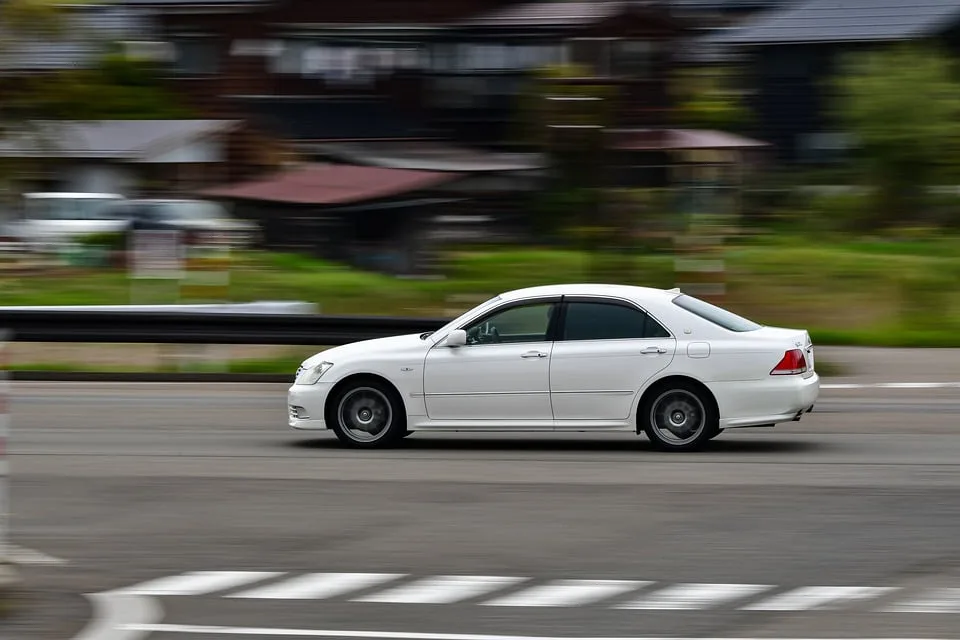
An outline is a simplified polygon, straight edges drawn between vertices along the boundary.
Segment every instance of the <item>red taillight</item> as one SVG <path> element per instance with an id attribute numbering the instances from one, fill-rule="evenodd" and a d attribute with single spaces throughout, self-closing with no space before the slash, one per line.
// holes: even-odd
<path id="1" fill-rule="evenodd" d="M 782 359 L 770 373 L 770 375 L 795 375 L 807 372 L 807 363 L 802 349 L 794 349 L 786 352 Z"/>

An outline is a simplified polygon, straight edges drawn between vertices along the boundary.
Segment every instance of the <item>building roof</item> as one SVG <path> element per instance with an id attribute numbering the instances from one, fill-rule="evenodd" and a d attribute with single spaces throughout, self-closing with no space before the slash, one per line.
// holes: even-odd
<path id="1" fill-rule="evenodd" d="M 726 45 L 745 46 L 823 42 L 890 41 L 914 39 L 936 34 L 960 21 L 960 0 L 799 0 L 785 6 L 764 12 L 738 26 L 722 30 L 711 36 L 715 42 Z"/>
<path id="2" fill-rule="evenodd" d="M 244 7 L 273 4 L 275 0 L 119 0 L 118 4 L 137 6 L 163 8 L 188 8 L 192 10 L 201 9 L 218 9 L 238 7 Z"/>
<path id="3" fill-rule="evenodd" d="M 612 145 L 617 149 L 626 151 L 701 150 L 726 150 L 767 147 L 768 143 L 725 132 L 710 130 L 668 129 L 639 129 L 635 130 L 616 132 L 619 139 Z"/>
<path id="4" fill-rule="evenodd" d="M 701 10 L 724 11 L 765 9 L 795 1 L 796 0 L 671 0 L 672 7 L 683 10 Z"/>
<path id="5" fill-rule="evenodd" d="M 276 173 L 258 180 L 208 189 L 202 193 L 205 197 L 293 204 L 322 205 L 341 205 L 390 197 L 435 187 L 458 178 L 458 174 L 348 165 L 318 164 L 310 164 Z"/>
<path id="6" fill-rule="evenodd" d="M 378 142 L 325 143 L 306 146 L 312 152 L 341 161 L 361 165 L 400 169 L 435 171 L 448 171 L 468 173 L 535 171 L 545 168 L 548 164 L 542 154 L 530 153 L 502 153 L 463 148 L 448 143 L 436 141 L 384 141 Z"/>
<path id="7" fill-rule="evenodd" d="M 627 3 L 620 1 L 597 0 L 597 1 L 562 2 L 552 1 L 523 3 L 465 19 L 461 24 L 473 26 L 580 26 L 607 19 L 624 11 Z"/>
<path id="8" fill-rule="evenodd" d="M 377 100 L 343 99 L 328 99 L 318 98 L 308 99 L 272 97 L 239 97 L 232 99 L 248 117 L 251 123 L 289 141 L 369 140 L 374 139 L 407 139 L 431 137 L 428 128 L 399 112 L 396 106 Z"/>
<path id="9" fill-rule="evenodd" d="M 105 120 L 90 122 L 35 122 L 30 131 L 11 136 L 0 142 L 0 157 L 35 157 L 93 159 L 134 162 L 149 162 L 152 158 L 169 152 L 208 136 L 228 131 L 237 126 L 237 122 L 221 120 Z"/>

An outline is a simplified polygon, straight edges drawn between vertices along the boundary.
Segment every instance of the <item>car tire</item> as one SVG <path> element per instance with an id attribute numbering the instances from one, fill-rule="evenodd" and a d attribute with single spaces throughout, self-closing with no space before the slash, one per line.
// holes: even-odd
<path id="1" fill-rule="evenodd" d="M 699 386 L 689 382 L 678 381 L 656 386 L 647 394 L 638 414 L 638 419 L 647 437 L 656 448 L 663 451 L 681 452 L 698 450 L 719 433 L 719 417 L 713 398 Z"/>
<path id="2" fill-rule="evenodd" d="M 331 397 L 327 407 L 327 416 L 328 424 L 343 445 L 354 448 L 384 448 L 394 445 L 402 439 L 407 432 L 405 410 L 398 393 L 390 385 L 375 379 L 362 379 L 350 383 L 337 390 Z"/>

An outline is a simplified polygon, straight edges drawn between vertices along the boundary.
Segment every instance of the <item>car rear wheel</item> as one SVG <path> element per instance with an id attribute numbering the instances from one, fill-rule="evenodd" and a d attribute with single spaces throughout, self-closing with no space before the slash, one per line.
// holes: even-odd
<path id="1" fill-rule="evenodd" d="M 374 448 L 390 446 L 399 441 L 406 433 L 406 416 L 395 391 L 387 385 L 375 380 L 364 380 L 344 387 L 336 392 L 329 405 L 328 419 L 332 429 L 342 444 L 357 448 Z"/>
<path id="2" fill-rule="evenodd" d="M 651 392 L 642 407 L 638 417 L 647 436 L 658 449 L 669 451 L 692 451 L 698 449 L 719 433 L 719 419 L 712 399 L 703 391 L 692 384 L 679 381 L 660 386 Z"/>

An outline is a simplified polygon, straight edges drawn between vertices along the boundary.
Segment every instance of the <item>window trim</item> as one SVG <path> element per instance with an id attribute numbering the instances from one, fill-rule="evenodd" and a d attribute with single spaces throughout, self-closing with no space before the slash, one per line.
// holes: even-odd
<path id="1" fill-rule="evenodd" d="M 661 321 L 653 314 L 636 302 L 626 298 L 612 297 L 608 295 L 577 294 L 563 297 L 558 321 L 559 327 L 556 336 L 556 342 L 573 343 L 587 343 L 598 342 L 607 343 L 612 342 L 664 340 L 676 340 L 674 333 Z M 577 302 L 607 304 L 624 307 L 641 313 L 658 324 L 669 335 L 659 338 L 650 337 L 630 338 L 597 338 L 586 340 L 567 340 L 563 338 L 565 329 L 568 305 Z"/>
<path id="2" fill-rule="evenodd" d="M 691 295 L 687 294 L 682 294 L 672 298 L 671 303 L 678 308 L 706 323 L 712 326 L 733 334 L 738 335 L 750 334 L 764 328 L 765 326 L 750 319 Z M 728 327 L 708 317 L 679 304 L 677 300 L 684 297 L 690 299 L 703 303 L 718 309 L 750 324 L 755 326 L 752 328 L 739 330 Z"/>
<path id="3" fill-rule="evenodd" d="M 512 342 L 496 344 L 469 344 L 463 346 L 472 348 L 477 347 L 551 343 L 558 341 L 559 331 L 562 326 L 563 302 L 563 296 L 551 295 L 539 297 L 508 301 L 488 311 L 459 323 L 453 330 L 465 330 L 471 326 L 482 322 L 494 316 L 516 307 L 531 306 L 544 304 L 558 306 L 558 311 L 551 320 L 546 332 L 545 339 L 541 341 L 519 342 Z"/>

